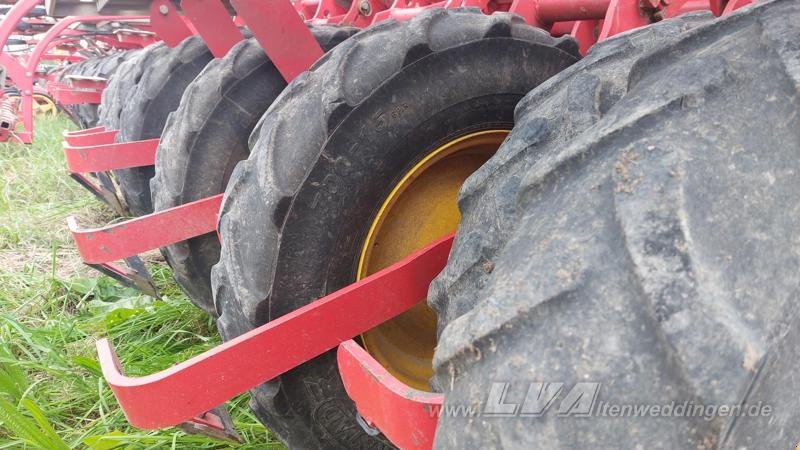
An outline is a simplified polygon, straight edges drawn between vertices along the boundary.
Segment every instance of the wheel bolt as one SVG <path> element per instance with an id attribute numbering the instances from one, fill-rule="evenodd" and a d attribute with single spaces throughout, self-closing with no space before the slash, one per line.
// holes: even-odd
<path id="1" fill-rule="evenodd" d="M 364 16 L 370 16 L 372 11 L 371 10 L 371 5 L 368 0 L 361 0 L 358 7 L 359 13 Z"/>

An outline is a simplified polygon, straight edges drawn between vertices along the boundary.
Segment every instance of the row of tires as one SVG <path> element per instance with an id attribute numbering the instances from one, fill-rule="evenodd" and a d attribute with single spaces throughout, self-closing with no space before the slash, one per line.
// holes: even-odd
<path id="1" fill-rule="evenodd" d="M 116 52 L 100 57 L 90 58 L 74 64 L 58 69 L 57 80 L 62 83 L 69 83 L 69 76 L 84 77 L 93 77 L 106 79 L 110 79 L 121 65 L 129 58 L 133 56 L 136 52 Z M 65 111 L 77 124 L 83 128 L 90 128 L 96 126 L 98 121 L 98 112 L 99 106 L 95 104 L 80 104 L 78 105 L 66 105 Z"/>
<path id="2" fill-rule="evenodd" d="M 597 44 L 583 60 L 571 37 L 555 38 L 510 14 L 485 15 L 473 10 L 431 10 L 406 23 L 384 22 L 363 30 L 328 25 L 309 28 L 327 54 L 288 85 L 254 39 L 246 38 L 216 60 L 199 37 L 190 37 L 174 48 L 159 44 L 84 64 L 85 73 L 111 73 L 96 123 L 118 131 L 118 143 L 160 137 L 155 166 L 114 171 L 115 179 L 133 216 L 158 211 L 225 192 L 218 232 L 161 249 L 177 281 L 194 303 L 215 317 L 223 339 L 230 339 L 357 280 L 373 222 L 404 176 L 438 150 L 472 136 L 496 136 L 491 153 L 478 158 L 458 197 L 460 223 L 448 264 L 429 289 L 428 304 L 435 313 L 430 388 L 445 393 L 445 407 L 484 405 L 493 383 L 508 382 L 502 402 L 522 404 L 535 382 L 600 382 L 599 401 L 630 405 L 690 402 L 705 406 L 769 403 L 772 414 L 759 417 L 712 415 L 568 418 L 555 416 L 493 418 L 479 413 L 441 416 L 435 443 L 444 448 L 654 447 L 794 447 L 800 422 L 800 379 L 794 369 L 799 341 L 797 294 L 800 277 L 800 96 L 800 4 L 790 0 L 772 0 L 718 19 L 697 12 L 629 32 Z M 252 405 L 258 418 L 290 448 L 389 448 L 385 437 L 361 426 L 339 379 L 334 354 L 329 352 L 252 390 Z M 422 215 L 411 219 L 407 230 L 426 228 Z"/>

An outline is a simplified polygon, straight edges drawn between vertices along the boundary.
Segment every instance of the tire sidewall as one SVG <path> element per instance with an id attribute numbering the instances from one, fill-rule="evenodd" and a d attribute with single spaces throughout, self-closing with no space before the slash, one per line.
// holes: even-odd
<path id="1" fill-rule="evenodd" d="M 378 209 L 396 183 L 413 165 L 440 145 L 469 133 L 491 129 L 510 129 L 513 123 L 514 106 L 528 91 L 573 62 L 575 57 L 553 47 L 511 38 L 492 38 L 470 42 L 426 56 L 402 68 L 337 123 L 327 124 L 332 131 L 300 188 L 284 209 L 286 215 L 270 218 L 282 224 L 280 247 L 269 305 L 258 320 L 265 323 L 353 282 L 360 252 L 369 227 Z M 342 386 L 335 363 L 335 355 L 332 351 L 280 377 L 280 382 L 292 401 L 292 409 L 302 416 L 311 417 L 315 433 L 334 438 L 343 446 L 353 446 L 351 439 L 368 437 L 355 424 L 355 411 Z M 351 423 L 358 435 L 342 431 L 342 423 Z"/>

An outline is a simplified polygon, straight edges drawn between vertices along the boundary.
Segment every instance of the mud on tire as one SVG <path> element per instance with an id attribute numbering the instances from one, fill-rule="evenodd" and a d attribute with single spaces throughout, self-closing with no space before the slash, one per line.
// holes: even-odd
<path id="1" fill-rule="evenodd" d="M 570 39 L 555 39 L 509 14 L 484 15 L 476 10 L 432 10 L 406 23 L 384 22 L 360 32 L 331 51 L 309 70 L 295 79 L 268 110 L 251 137 L 251 157 L 237 165 L 227 187 L 219 225 L 222 241 L 221 259 L 211 272 L 220 333 L 228 340 L 354 281 L 360 248 L 372 218 L 398 179 L 433 148 L 469 132 L 511 126 L 514 105 L 527 91 L 577 60 L 577 45 Z M 333 352 L 329 352 L 251 391 L 255 413 L 275 435 L 292 448 L 363 448 L 389 445 L 382 436 L 370 436 L 357 424 L 354 407 L 342 388 Z"/>
<path id="2" fill-rule="evenodd" d="M 597 44 L 585 59 L 531 92 L 517 107 L 515 129 L 496 155 L 464 184 L 460 198 L 462 220 L 447 268 L 430 287 L 429 303 L 439 314 L 441 335 L 434 359 L 437 384 L 444 390 L 446 405 L 482 405 L 492 382 L 511 382 L 504 402 L 522 404 L 531 382 L 562 382 L 567 390 L 579 381 L 601 382 L 600 400 L 621 404 L 680 404 L 686 400 L 698 405 L 772 404 L 772 417 L 639 417 L 556 418 L 555 410 L 536 418 L 441 417 L 435 439 L 439 448 L 572 448 L 589 442 L 600 448 L 668 447 L 685 448 L 794 448 L 798 439 L 796 355 L 800 337 L 796 289 L 800 280 L 800 222 L 798 88 L 800 84 L 800 4 L 788 1 L 764 2 L 714 21 L 695 15 L 669 20 Z"/>
<path id="3" fill-rule="evenodd" d="M 172 49 L 161 44 L 148 47 L 146 54 L 140 61 L 141 67 L 133 68 L 135 72 L 128 80 L 133 82 L 117 92 L 119 113 L 117 142 L 126 142 L 157 138 L 161 136 L 169 114 L 177 109 L 185 89 L 214 57 L 199 36 L 191 36 Z M 149 183 L 155 172 L 154 166 L 114 170 L 115 179 L 131 213 L 136 216 L 147 214 L 153 212 Z"/>
<path id="4" fill-rule="evenodd" d="M 210 62 L 203 71 L 187 88 L 179 107 L 168 119 L 156 156 L 155 175 L 150 182 L 152 199 L 155 212 L 218 194 L 223 192 L 235 164 L 249 156 L 248 137 L 268 107 L 286 86 L 286 82 L 254 38 L 249 38 L 234 46 L 223 58 Z M 174 278 L 193 302 L 210 314 L 216 316 L 211 289 L 210 274 L 212 266 L 219 261 L 219 240 L 214 232 L 160 249 L 172 269 Z M 357 29 L 341 26 L 319 25 L 310 29 L 324 50 L 328 50 L 355 33 Z"/>

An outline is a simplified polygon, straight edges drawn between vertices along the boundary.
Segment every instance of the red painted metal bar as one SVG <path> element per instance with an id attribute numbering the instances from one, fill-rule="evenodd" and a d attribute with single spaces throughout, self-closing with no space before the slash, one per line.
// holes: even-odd
<path id="1" fill-rule="evenodd" d="M 737 9 L 745 6 L 753 2 L 755 0 L 729 0 L 724 9 L 722 14 L 727 14 L 732 12 Z"/>
<path id="2" fill-rule="evenodd" d="M 126 168 L 150 166 L 155 163 L 155 155 L 160 139 L 149 139 L 147 140 L 105 144 L 81 147 L 71 145 L 65 141 L 63 147 L 69 172 L 74 173 L 98 172 Z"/>
<path id="3" fill-rule="evenodd" d="M 61 87 L 50 89 L 50 92 L 54 100 L 61 105 L 97 104 L 101 104 L 102 95 L 102 91 Z"/>
<path id="4" fill-rule="evenodd" d="M 537 14 L 540 22 L 548 24 L 564 21 L 585 20 L 600 19 L 604 18 L 608 9 L 611 0 L 536 0 L 537 8 Z"/>
<path id="5" fill-rule="evenodd" d="M 321 57 L 324 53 L 291 3 L 285 0 L 230 0 L 240 18 L 246 22 L 249 28 L 270 59 L 285 79 L 290 81 L 306 70 Z"/>
<path id="6" fill-rule="evenodd" d="M 186 38 L 194 34 L 170 0 L 156 0 L 151 3 L 150 12 L 150 21 L 155 31 L 168 47 L 173 48 Z"/>
<path id="7" fill-rule="evenodd" d="M 224 5 L 218 0 L 182 0 L 181 6 L 187 18 L 191 21 L 213 55 L 217 58 L 221 58 L 237 43 L 243 40 L 243 36 L 233 21 Z"/>
<path id="8" fill-rule="evenodd" d="M 118 131 L 116 130 L 107 130 L 103 127 L 98 127 L 84 131 L 95 130 L 92 132 L 78 134 L 66 132 L 62 134 L 65 142 L 72 147 L 81 147 L 113 144 Z"/>
<path id="9" fill-rule="evenodd" d="M 360 334 L 406 311 L 426 297 L 429 284 L 445 265 L 452 242 L 452 235 L 430 245 L 397 263 L 358 282 L 326 296 L 197 356 L 159 373 L 137 378 L 126 377 L 121 371 L 119 362 L 108 340 L 97 341 L 99 360 L 105 377 L 132 425 L 147 429 L 176 425 L 202 413 L 335 347 L 342 342 Z"/>
<path id="10" fill-rule="evenodd" d="M 63 134 L 65 136 L 69 135 L 70 136 L 77 136 L 87 134 L 91 134 L 103 131 L 107 131 L 104 126 L 97 126 L 95 127 L 72 131 L 64 131 Z"/>
<path id="11" fill-rule="evenodd" d="M 404 384 L 393 376 L 352 339 L 341 343 L 337 352 L 338 366 L 345 389 L 351 399 L 355 402 L 358 412 L 370 426 L 376 427 L 395 445 L 401 449 L 428 449 L 432 447 L 440 409 L 444 399 L 442 394 L 426 392 L 414 389 Z"/>
<path id="12" fill-rule="evenodd" d="M 211 232 L 216 229 L 216 217 L 222 201 L 222 194 L 217 195 L 132 219 L 124 222 L 95 229 L 81 229 L 73 216 L 68 218 L 68 224 L 77 248 L 84 262 L 88 264 L 101 264 L 123 259 Z"/>
<path id="13" fill-rule="evenodd" d="M 611 0 L 599 35 L 597 41 L 599 42 L 619 33 L 643 26 L 651 23 L 651 17 L 644 14 L 640 6 L 639 0 Z"/>
<path id="14" fill-rule="evenodd" d="M 113 142 L 118 130 L 106 130 L 101 127 L 99 131 L 88 133 L 64 133 L 63 148 L 69 173 L 75 180 L 121 215 L 126 215 L 127 211 L 117 194 L 117 190 L 112 180 L 106 172 L 111 170 L 135 167 L 150 166 L 154 164 L 156 151 L 160 140 L 156 139 L 118 143 Z M 138 285 L 142 283 L 132 281 L 127 278 L 117 278 L 124 283 Z M 98 182 L 83 174 L 93 173 Z M 115 273 L 111 268 L 101 268 L 101 271 Z M 143 275 L 147 272 L 142 269 Z"/>
<path id="15" fill-rule="evenodd" d="M 61 105 L 76 104 L 99 104 L 106 84 L 105 80 L 91 79 L 80 79 L 68 78 L 68 83 L 56 81 L 51 81 L 47 83 L 47 89 L 52 97 Z"/>
<path id="16" fill-rule="evenodd" d="M 586 55 L 593 44 L 595 43 L 600 31 L 601 22 L 594 20 L 575 21 L 570 33 L 576 40 L 578 42 L 581 55 Z"/>

